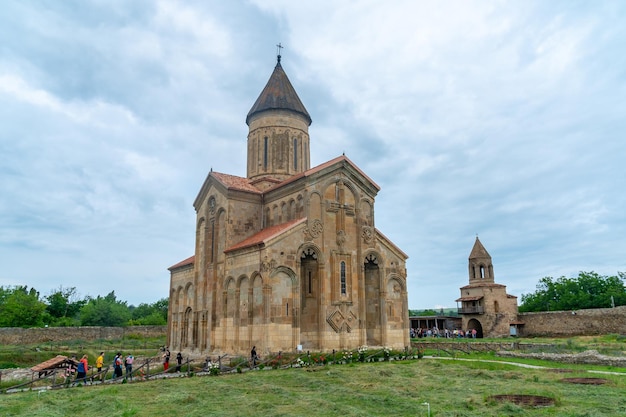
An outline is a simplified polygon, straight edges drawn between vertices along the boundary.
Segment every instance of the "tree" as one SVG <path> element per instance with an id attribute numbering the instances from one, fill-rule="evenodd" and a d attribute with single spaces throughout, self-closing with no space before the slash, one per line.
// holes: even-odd
<path id="1" fill-rule="evenodd" d="M 95 298 L 88 298 L 87 302 L 80 310 L 80 319 L 81 325 L 92 326 L 126 326 L 131 317 L 131 313 L 125 301 L 118 301 L 113 291 L 104 297 L 99 296 Z"/>
<path id="2" fill-rule="evenodd" d="M 152 304 L 141 303 L 138 307 L 131 306 L 130 309 L 132 313 L 132 319 L 130 322 L 131 325 L 162 325 L 167 324 L 168 300 L 166 297 Z"/>
<path id="3" fill-rule="evenodd" d="M 28 327 L 39 326 L 43 324 L 43 316 L 46 306 L 39 298 L 39 294 L 33 287 L 29 290 L 27 286 L 18 286 L 11 288 L 0 287 L 0 327 Z"/>
<path id="4" fill-rule="evenodd" d="M 418 313 L 417 316 L 436 316 L 437 314 L 437 312 L 435 310 L 431 309 L 425 309 L 427 310 L 423 310 Z"/>
<path id="5" fill-rule="evenodd" d="M 163 298 L 153 303 L 153 307 L 158 311 L 165 320 L 165 322 L 167 322 L 169 306 L 169 299 L 167 298 Z"/>
<path id="6" fill-rule="evenodd" d="M 88 301 L 79 299 L 75 287 L 64 288 L 60 285 L 59 289 L 52 292 L 47 296 L 45 298 L 47 302 L 46 310 L 49 316 L 48 324 L 56 326 L 65 326 L 77 324 L 78 314 L 83 305 Z"/>
<path id="7" fill-rule="evenodd" d="M 522 294 L 519 312 L 550 311 L 557 311 L 596 308 L 607 308 L 616 305 L 626 305 L 626 289 L 624 285 L 626 274 L 621 272 L 614 276 L 602 276 L 594 272 L 580 272 L 577 278 L 567 278 L 563 276 L 555 280 L 551 277 L 545 277 L 540 280 L 534 293 L 528 294 Z"/>

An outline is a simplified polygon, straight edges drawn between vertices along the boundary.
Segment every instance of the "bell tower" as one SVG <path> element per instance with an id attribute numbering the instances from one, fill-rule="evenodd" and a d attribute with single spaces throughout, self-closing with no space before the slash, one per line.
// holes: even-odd
<path id="1" fill-rule="evenodd" d="M 247 176 L 255 186 L 262 190 L 266 189 L 294 175 L 310 169 L 310 152 L 308 128 L 312 122 L 311 118 L 290 82 L 281 65 L 281 55 L 277 54 L 277 63 L 271 76 L 265 87 L 247 115 L 246 123 L 249 127 L 247 159 Z"/>
<path id="2" fill-rule="evenodd" d="M 469 257 L 469 284 L 478 283 L 494 283 L 494 277 L 492 259 L 491 257 L 482 244 L 477 235 L 475 243 Z"/>

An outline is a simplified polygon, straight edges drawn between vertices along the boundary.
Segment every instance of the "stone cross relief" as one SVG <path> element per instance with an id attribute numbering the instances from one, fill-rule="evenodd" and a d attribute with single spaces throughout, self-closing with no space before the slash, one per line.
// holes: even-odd
<path id="1" fill-rule="evenodd" d="M 326 211 L 329 212 L 337 213 L 336 218 L 337 243 L 341 250 L 343 250 L 343 246 L 346 240 L 345 224 L 346 216 L 355 216 L 355 209 L 354 205 L 345 203 L 345 187 L 343 182 L 339 181 L 336 186 L 336 197 L 334 201 L 330 200 L 326 200 Z"/>

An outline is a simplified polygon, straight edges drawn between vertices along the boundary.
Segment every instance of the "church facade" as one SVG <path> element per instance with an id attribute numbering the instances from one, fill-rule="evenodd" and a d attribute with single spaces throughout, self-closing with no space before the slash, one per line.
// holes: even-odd
<path id="1" fill-rule="evenodd" d="M 196 214 L 195 254 L 171 267 L 168 322 L 168 344 L 171 349 L 200 354 L 215 352 L 249 352 L 253 345 L 260 352 L 311 350 L 353 349 L 363 345 L 402 348 L 410 345 L 407 288 L 406 255 L 375 227 L 374 205 L 379 186 L 344 155 L 311 168 L 309 129 L 311 118 L 283 70 L 280 56 L 267 84 L 247 115 L 246 122 L 249 127 L 247 143 L 247 174 L 246 178 L 210 171 L 194 202 Z"/>

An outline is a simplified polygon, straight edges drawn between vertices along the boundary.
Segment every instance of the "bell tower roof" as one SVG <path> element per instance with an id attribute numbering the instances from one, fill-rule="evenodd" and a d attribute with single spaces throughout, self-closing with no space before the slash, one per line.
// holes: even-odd
<path id="1" fill-rule="evenodd" d="M 475 243 L 469 256 L 469 260 L 476 259 L 482 259 L 487 258 L 491 259 L 491 257 L 487 251 L 482 244 L 477 235 Z"/>
<path id="2" fill-rule="evenodd" d="M 277 63 L 271 76 L 263 90 L 250 110 L 246 118 L 246 124 L 250 125 L 250 119 L 254 116 L 265 111 L 278 110 L 287 110 L 301 115 L 306 121 L 309 126 L 312 121 L 310 116 L 297 94 L 282 67 L 280 62 L 281 56 L 277 55 Z"/>

